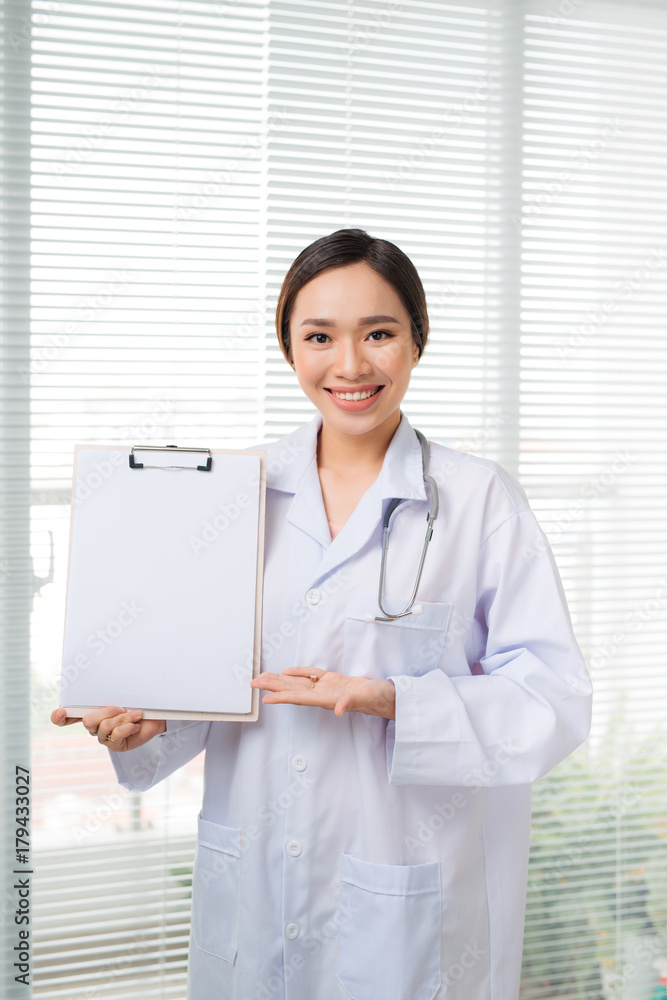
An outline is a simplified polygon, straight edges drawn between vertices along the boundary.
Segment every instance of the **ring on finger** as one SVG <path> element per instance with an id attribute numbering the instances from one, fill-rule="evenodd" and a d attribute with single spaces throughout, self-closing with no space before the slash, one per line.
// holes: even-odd
<path id="1" fill-rule="evenodd" d="M 114 744 L 118 744 L 119 743 L 123 741 L 116 741 L 112 739 L 111 738 L 110 734 L 106 736 L 106 741 L 110 742 Z"/>

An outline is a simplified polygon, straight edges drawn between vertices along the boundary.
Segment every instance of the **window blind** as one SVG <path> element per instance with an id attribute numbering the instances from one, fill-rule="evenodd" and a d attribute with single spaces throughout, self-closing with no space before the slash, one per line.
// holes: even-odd
<path id="1" fill-rule="evenodd" d="M 12 253 L 15 280 L 3 279 L 2 310 L 15 324 L 3 327 L 3 469 L 25 443 L 30 465 L 4 479 L 2 521 L 25 571 L 44 580 L 33 603 L 30 628 L 36 845 L 41 874 L 36 897 L 35 996 L 84 997 L 93 977 L 101 996 L 184 996 L 189 884 L 202 766 L 197 761 L 145 796 L 119 790 L 103 755 L 75 728 L 57 732 L 45 721 L 55 702 L 64 602 L 72 447 L 76 441 L 248 444 L 289 432 L 313 413 L 274 342 L 273 311 L 280 282 L 293 257 L 313 239 L 342 226 L 360 226 L 396 242 L 413 258 L 427 287 L 432 341 L 414 375 L 404 410 L 433 439 L 497 460 L 519 475 L 555 553 L 597 692 L 591 742 L 536 786 L 522 994 L 531 998 L 648 996 L 657 977 L 650 960 L 667 946 L 662 646 L 665 634 L 664 398 L 665 200 L 663 184 L 667 16 L 661 4 L 615 0 L 439 3 L 305 0 L 229 3 L 32 1 L 29 26 L 15 2 L 10 66 L 31 92 L 31 200 L 14 201 L 12 248 L 30 245 L 30 260 Z M 21 139 L 3 89 L 3 198 L 16 181 Z M 96 898 L 111 897 L 92 919 L 80 909 L 82 880 Z M 3 683 L 13 706 L 28 696 L 13 678 L 26 674 L 4 670 Z M 8 512 L 30 509 L 30 556 L 26 518 L 23 549 Z M 27 641 L 27 613 L 16 620 L 15 659 Z M 136 928 L 134 899 L 147 898 L 145 927 Z M 15 607 L 0 580 L 4 621 Z"/>
<path id="2" fill-rule="evenodd" d="M 260 436 L 260 356 L 256 347 L 265 117 L 265 4 L 93 2 L 33 4 L 31 59 L 32 119 L 31 357 L 27 375 L 31 389 L 32 538 L 35 563 L 46 564 L 52 537 L 56 572 L 33 610 L 32 639 L 36 731 L 33 754 L 38 806 L 35 817 L 41 875 L 37 897 L 35 997 L 89 997 L 92 982 L 102 997 L 184 996 L 194 838 L 201 793 L 201 760 L 146 795 L 130 795 L 117 786 L 106 755 L 74 729 L 52 733 L 45 720 L 57 701 L 67 560 L 72 451 L 75 441 L 241 445 Z M 82 901 L 100 901 L 93 914 Z"/>
<path id="3" fill-rule="evenodd" d="M 667 305 L 666 232 L 667 208 L 662 182 L 666 146 L 667 22 L 664 6 L 595 2 L 560 6 L 565 14 L 537 2 L 526 5 L 524 22 L 522 162 L 522 206 L 516 222 L 521 234 L 521 441 L 519 474 L 557 557 L 595 689 L 595 719 L 588 749 L 567 761 L 536 789 L 524 980 L 534 984 L 528 996 L 651 996 L 658 977 L 651 960 L 667 951 L 667 891 L 663 818 L 666 792 L 663 644 L 667 609 L 665 483 L 667 473 L 664 318 Z"/>
<path id="4" fill-rule="evenodd" d="M 0 992 L 10 1000 L 30 992 L 23 983 L 16 983 L 13 946 L 19 943 L 15 914 L 19 901 L 14 870 L 18 866 L 30 871 L 31 865 L 17 860 L 17 847 L 24 845 L 29 827 L 17 824 L 17 788 L 24 790 L 25 771 L 16 768 L 30 768 L 29 716 L 30 690 L 28 664 L 31 598 L 34 584 L 30 553 L 29 389 L 17 375 L 17 367 L 29 357 L 28 321 L 29 259 L 30 74 L 22 34 L 26 12 L 24 3 L 9 2 L 0 11 L 1 44 L 0 51 L 0 212 L 2 235 L 0 242 L 0 499 L 0 697 L 7 720 L 0 733 L 0 805 L 3 835 L 0 847 L 0 908 L 3 946 L 0 958 Z M 20 854 L 32 860 L 31 852 Z M 15 833 L 20 829 L 18 844 Z"/>
<path id="5" fill-rule="evenodd" d="M 481 3 L 313 3 L 302 0 L 270 4 L 271 53 L 268 83 L 270 108 L 283 110 L 286 126 L 268 137 L 267 284 L 273 302 L 290 261 L 308 241 L 340 227 L 357 226 L 396 242 L 415 261 L 427 291 L 432 329 L 427 356 L 415 371 L 405 408 L 426 434 L 479 446 L 482 430 L 489 441 L 499 439 L 502 427 L 500 373 L 505 324 L 501 321 L 501 241 L 504 208 L 499 178 L 505 171 L 500 127 L 503 119 L 503 11 Z M 294 427 L 310 411 L 277 346 L 274 328 L 267 324 L 266 415 L 276 435 Z"/>

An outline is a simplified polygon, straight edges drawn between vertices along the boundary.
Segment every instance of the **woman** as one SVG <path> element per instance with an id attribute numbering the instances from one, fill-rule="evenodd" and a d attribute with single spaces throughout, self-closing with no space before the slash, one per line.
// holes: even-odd
<path id="1" fill-rule="evenodd" d="M 279 296 L 276 325 L 281 347 L 318 414 L 308 425 L 269 446 L 262 672 L 251 684 L 266 692 L 258 723 L 155 722 L 116 706 L 86 714 L 82 724 L 110 749 L 119 780 L 127 789 L 147 789 L 206 748 L 205 789 L 194 883 L 189 995 L 194 1000 L 262 1000 L 283 996 L 289 1000 L 513 1000 L 518 994 L 530 821 L 530 785 L 585 739 L 589 727 L 590 691 L 551 553 L 518 484 L 494 463 L 432 444 L 428 457 L 399 407 L 427 340 L 428 320 L 423 288 L 412 263 L 396 246 L 357 230 L 341 230 L 306 247 L 290 268 Z M 439 507 L 414 604 L 403 617 L 417 577 L 428 518 Z M 392 522 L 379 598 L 383 521 L 397 497 L 400 501 Z"/>

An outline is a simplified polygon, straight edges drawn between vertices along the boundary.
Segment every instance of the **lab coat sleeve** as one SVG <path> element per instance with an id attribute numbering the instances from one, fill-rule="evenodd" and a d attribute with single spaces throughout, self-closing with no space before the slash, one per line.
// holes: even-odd
<path id="1" fill-rule="evenodd" d="M 396 689 L 396 719 L 387 726 L 387 765 L 390 784 L 415 784 L 489 786 L 529 783 L 545 774 L 585 739 L 590 727 L 591 687 L 586 667 L 575 639 L 560 578 L 548 543 L 530 509 L 510 515 L 480 546 L 477 572 L 475 624 L 486 645 L 480 660 L 483 675 L 450 676 L 440 668 L 418 676 L 392 676 Z"/>
<path id="2" fill-rule="evenodd" d="M 110 755 L 118 780 L 122 787 L 132 791 L 144 791 L 161 781 L 193 758 L 204 749 L 211 722 L 202 722 L 183 720 L 170 721 L 167 724 L 166 732 L 157 736 L 141 747 L 121 753 L 110 751 Z"/>

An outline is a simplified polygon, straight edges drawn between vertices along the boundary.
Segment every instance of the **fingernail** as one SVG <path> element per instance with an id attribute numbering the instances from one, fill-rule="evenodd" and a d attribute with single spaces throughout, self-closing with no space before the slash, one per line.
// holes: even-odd
<path id="1" fill-rule="evenodd" d="M 130 713 L 132 718 L 133 719 L 137 720 L 141 718 L 143 713 L 142 710 L 134 710 Z"/>

